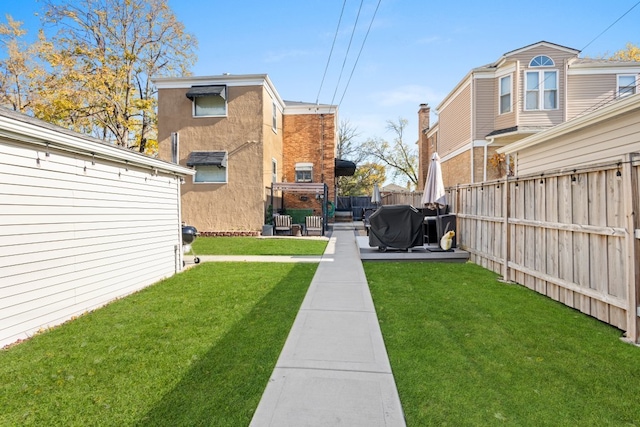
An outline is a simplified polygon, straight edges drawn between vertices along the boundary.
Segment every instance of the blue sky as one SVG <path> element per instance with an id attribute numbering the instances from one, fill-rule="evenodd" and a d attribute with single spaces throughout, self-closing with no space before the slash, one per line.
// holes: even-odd
<path id="1" fill-rule="evenodd" d="M 405 142 L 417 141 L 417 112 L 420 103 L 428 103 L 434 109 L 470 69 L 495 61 L 504 53 L 543 40 L 581 50 L 582 56 L 599 57 L 623 49 L 628 42 L 640 45 L 640 4 L 596 40 L 592 41 L 633 6 L 638 0 L 583 1 L 563 0 L 528 2 L 517 0 L 465 1 L 381 0 L 369 34 L 346 92 L 345 88 L 379 0 L 347 0 L 329 68 L 321 92 L 320 87 L 344 0 L 168 0 L 174 12 L 199 41 L 198 61 L 193 70 L 195 75 L 240 74 L 268 74 L 284 100 L 327 103 L 340 103 L 339 116 L 358 129 L 361 140 L 374 137 L 390 140 L 395 136 L 386 130 L 386 121 L 403 118 L 409 121 L 404 138 Z M 32 16 L 43 4 L 35 0 L 2 0 L 1 12 L 10 14 L 35 33 L 39 21 Z M 362 7 L 348 56 L 347 48 L 361 3 Z M 343 76 L 339 77 L 344 62 Z"/>

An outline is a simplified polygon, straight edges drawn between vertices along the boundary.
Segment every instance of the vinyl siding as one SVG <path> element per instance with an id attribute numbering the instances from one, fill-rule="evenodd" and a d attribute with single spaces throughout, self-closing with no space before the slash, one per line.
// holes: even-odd
<path id="1" fill-rule="evenodd" d="M 586 127 L 580 130 L 561 137 L 549 140 L 531 147 L 518 151 L 518 174 L 524 175 L 528 174 L 573 167 L 586 164 L 593 164 L 619 161 L 624 154 L 640 151 L 640 120 L 637 110 L 592 126 Z"/>
<path id="2" fill-rule="evenodd" d="M 526 127 L 552 126 L 562 123 L 564 119 L 563 109 L 565 108 L 564 95 L 566 89 L 565 80 L 566 71 L 565 66 L 566 60 L 575 57 L 574 54 L 560 50 L 553 49 L 543 46 L 538 46 L 509 56 L 509 61 L 519 61 L 520 64 L 518 78 L 518 92 L 516 98 L 519 111 L 519 121 L 518 125 Z M 552 110 L 529 111 L 524 109 L 525 83 L 526 85 L 525 76 L 527 71 L 533 71 L 535 70 L 557 70 L 558 74 L 558 109 Z M 556 65 L 552 67 L 541 67 L 529 68 L 529 64 L 532 58 L 539 55 L 545 55 L 550 57 Z"/>
<path id="3" fill-rule="evenodd" d="M 585 114 L 615 99 L 617 87 L 617 78 L 615 74 L 605 75 L 601 74 L 595 75 L 569 75 L 568 80 L 567 119 L 571 119 Z"/>
<path id="4" fill-rule="evenodd" d="M 494 130 L 495 126 L 494 120 L 497 114 L 496 103 L 498 99 L 496 89 L 497 79 L 485 79 L 474 79 L 475 105 L 475 115 L 476 119 L 474 124 L 475 126 L 473 140 L 483 139 L 489 133 Z"/>
<path id="5" fill-rule="evenodd" d="M 439 112 L 440 119 L 439 132 L 439 155 L 442 157 L 471 142 L 471 85 L 467 85 L 456 97 Z"/>
<path id="6" fill-rule="evenodd" d="M 35 333 L 38 329 L 59 324 L 75 316 L 145 287 L 181 269 L 180 245 L 179 180 L 175 175 L 156 173 L 149 167 L 111 163 L 84 155 L 52 150 L 47 158 L 44 149 L 13 141 L 0 140 L 0 289 L 0 346 Z"/>
<path id="7" fill-rule="evenodd" d="M 516 74 L 510 74 L 512 78 L 511 81 L 512 88 L 511 89 L 511 112 L 502 114 L 500 114 L 500 78 L 496 78 L 495 81 L 494 90 L 492 94 L 495 118 L 495 124 L 493 130 L 497 130 L 506 129 L 517 125 L 517 116 L 516 111 L 518 103 L 518 93 L 516 89 L 517 83 Z"/>

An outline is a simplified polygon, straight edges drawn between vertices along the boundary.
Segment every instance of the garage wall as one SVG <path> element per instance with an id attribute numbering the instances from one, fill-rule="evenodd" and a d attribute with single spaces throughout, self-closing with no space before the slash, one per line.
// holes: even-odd
<path id="1" fill-rule="evenodd" d="M 180 174 L 159 170 L 146 164 L 105 159 L 95 155 L 22 142 L 0 137 L 0 346 L 25 338 L 42 328 L 56 325 L 84 312 L 101 306 L 116 298 L 129 294 L 174 274 L 182 268 L 179 191 Z"/>

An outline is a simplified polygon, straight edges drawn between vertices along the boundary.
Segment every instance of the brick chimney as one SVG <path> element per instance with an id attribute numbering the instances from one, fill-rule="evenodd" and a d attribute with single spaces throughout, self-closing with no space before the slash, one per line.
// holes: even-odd
<path id="1" fill-rule="evenodd" d="M 424 103 L 419 105 L 418 118 L 418 138 L 417 142 L 418 146 L 419 162 L 419 166 L 418 177 L 419 181 L 418 186 L 418 190 L 423 190 L 430 161 L 431 155 L 430 148 L 428 144 L 427 135 L 426 135 L 430 127 L 430 108 L 428 104 Z"/>

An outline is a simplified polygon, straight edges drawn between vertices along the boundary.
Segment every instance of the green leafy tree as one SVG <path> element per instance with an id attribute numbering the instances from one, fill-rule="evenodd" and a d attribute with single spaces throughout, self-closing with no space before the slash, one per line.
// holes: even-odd
<path id="1" fill-rule="evenodd" d="M 375 183 L 382 185 L 386 179 L 385 174 L 385 167 L 379 164 L 367 162 L 357 167 L 353 176 L 347 177 L 343 177 L 342 185 L 339 189 L 339 196 L 356 196 L 371 195 L 373 191 L 373 187 Z"/>

